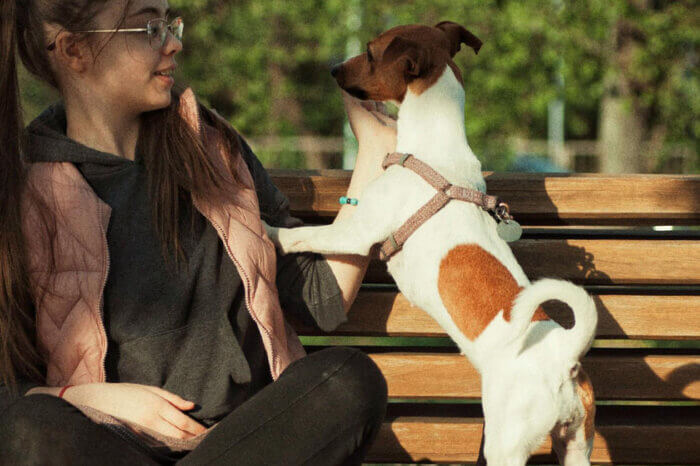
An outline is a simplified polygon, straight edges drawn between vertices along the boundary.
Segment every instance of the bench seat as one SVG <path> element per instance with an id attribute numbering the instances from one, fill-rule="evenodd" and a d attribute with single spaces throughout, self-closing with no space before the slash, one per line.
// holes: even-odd
<path id="1" fill-rule="evenodd" d="M 524 228 L 523 238 L 511 246 L 529 278 L 555 277 L 568 279 L 585 287 L 597 303 L 599 318 L 596 341 L 582 363 L 592 380 L 597 399 L 596 434 L 592 461 L 597 464 L 696 464 L 700 462 L 700 227 L 700 176 L 669 175 L 514 174 L 485 172 L 488 192 L 501 197 Z M 482 433 L 479 375 L 430 316 L 410 304 L 397 289 L 383 263 L 373 260 L 349 316 L 349 321 L 329 335 L 296 323 L 308 352 L 333 345 L 356 346 L 367 352 L 379 366 L 388 381 L 390 402 L 385 423 L 366 461 L 381 463 L 472 463 L 477 461 Z M 331 223 L 339 207 L 337 199 L 345 193 L 352 172 L 341 170 L 301 171 L 270 170 L 274 182 L 290 199 L 293 214 L 312 224 Z M 547 302 L 543 306 L 550 316 L 566 327 L 572 323 L 571 311 L 561 303 Z M 531 463 L 557 463 L 548 440 L 531 459 Z"/>

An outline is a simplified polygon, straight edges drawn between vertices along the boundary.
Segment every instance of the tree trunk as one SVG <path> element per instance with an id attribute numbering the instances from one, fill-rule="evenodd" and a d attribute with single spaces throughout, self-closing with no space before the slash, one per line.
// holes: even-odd
<path id="1" fill-rule="evenodd" d="M 271 118 L 278 129 L 285 123 L 289 124 L 298 136 L 313 136 L 312 132 L 305 128 L 302 107 L 296 95 L 290 95 L 286 88 L 286 84 L 289 78 L 284 64 L 271 60 L 268 65 L 271 88 Z M 305 169 L 318 169 L 330 167 L 330 157 L 324 157 L 322 152 L 310 150 L 304 150 Z M 289 37 L 286 37 L 287 33 L 279 17 L 273 17 L 271 21 L 275 31 L 274 47 L 283 48 L 292 42 Z M 292 56 L 291 51 L 287 56 Z"/>
<path id="2" fill-rule="evenodd" d="M 600 170 L 605 173 L 642 173 L 648 171 L 643 144 L 648 137 L 647 112 L 639 97 L 644 84 L 636 80 L 628 71 L 638 49 L 643 46 L 646 39 L 643 32 L 632 22 L 620 16 L 613 26 L 608 57 L 608 74 L 606 92 L 601 101 L 598 137 L 599 141 Z M 648 0 L 635 0 L 631 6 L 641 11 L 648 10 Z"/>
<path id="3" fill-rule="evenodd" d="M 643 150 L 643 142 L 645 138 L 645 120 L 634 108 L 633 98 L 609 94 L 603 97 L 601 104 L 600 126 L 599 131 L 599 147 L 600 165 L 602 173 L 641 173 L 647 171 Z"/>

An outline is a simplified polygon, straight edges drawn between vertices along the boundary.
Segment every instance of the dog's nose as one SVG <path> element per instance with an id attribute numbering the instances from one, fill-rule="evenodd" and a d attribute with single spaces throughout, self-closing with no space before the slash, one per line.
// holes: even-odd
<path id="1" fill-rule="evenodd" d="M 335 77 L 338 73 L 340 69 L 341 65 L 339 64 L 336 65 L 332 67 L 330 72 L 333 77 Z"/>

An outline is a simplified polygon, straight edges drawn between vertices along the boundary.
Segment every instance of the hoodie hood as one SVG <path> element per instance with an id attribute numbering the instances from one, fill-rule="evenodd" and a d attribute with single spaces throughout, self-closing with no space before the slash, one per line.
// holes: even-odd
<path id="1" fill-rule="evenodd" d="M 65 109 L 63 101 L 59 101 L 46 109 L 27 126 L 28 144 L 26 157 L 28 162 L 63 162 L 82 163 L 86 162 L 109 165 L 116 165 L 129 161 L 114 154 L 99 151 L 81 144 L 66 136 L 67 123 Z"/>

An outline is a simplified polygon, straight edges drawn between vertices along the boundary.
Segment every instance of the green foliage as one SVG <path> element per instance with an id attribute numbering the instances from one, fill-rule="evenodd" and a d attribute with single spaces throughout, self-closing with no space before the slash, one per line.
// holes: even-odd
<path id="1" fill-rule="evenodd" d="M 337 28 L 343 19 L 343 1 L 300 0 L 293 3 L 266 0 L 225 2 L 209 0 L 195 2 L 178 0 L 171 2 L 171 7 L 176 8 L 188 19 L 186 40 L 181 60 L 183 73 L 200 95 L 227 117 L 245 134 L 258 135 L 271 133 L 285 135 L 298 133 L 300 127 L 308 128 L 311 132 L 325 134 L 340 133 L 343 119 L 341 98 L 329 74 L 330 65 L 343 59 L 342 52 L 347 36 L 343 28 Z M 300 107 L 301 121 L 291 122 L 278 110 L 276 116 L 273 96 L 277 99 L 293 99 Z M 272 75 L 276 69 L 281 78 L 275 81 Z"/>
<path id="2" fill-rule="evenodd" d="M 54 90 L 37 79 L 28 72 L 24 67 L 20 67 L 19 72 L 19 78 L 22 102 L 24 122 L 28 123 L 41 113 L 48 105 L 58 99 L 59 97 Z"/>
<path id="3" fill-rule="evenodd" d="M 449 19 L 464 25 L 485 42 L 478 56 L 465 46 L 455 59 L 465 79 L 467 135 L 471 145 L 489 169 L 504 169 L 512 156 L 507 149 L 507 139 L 514 136 L 536 139 L 547 138 L 547 105 L 559 95 L 565 100 L 566 138 L 596 139 L 600 102 L 606 90 L 606 79 L 616 73 L 625 73 L 626 78 L 638 86 L 637 110 L 646 112 L 650 130 L 661 126 L 668 142 L 691 141 L 697 146 L 700 132 L 700 94 L 697 65 L 700 30 L 697 23 L 699 8 L 689 1 L 636 2 L 621 0 L 568 1 L 564 0 L 490 0 L 462 2 L 447 0 L 417 0 L 412 2 L 356 0 L 361 17 L 357 34 L 362 49 L 365 43 L 389 27 L 411 23 L 433 24 Z M 170 0 L 170 5 L 186 19 L 184 49 L 179 59 L 181 74 L 204 101 L 215 108 L 246 136 L 315 134 L 333 136 L 342 134 L 344 115 L 340 93 L 329 74 L 330 66 L 344 60 L 348 42 L 353 36 L 352 3 L 339 0 L 298 0 L 292 3 L 267 0 Z M 616 61 L 615 29 L 621 26 L 638 34 L 641 44 L 622 65 Z M 49 94 L 23 76 L 24 101 L 29 116 L 45 106 Z M 301 160 L 298 153 L 281 164 L 289 166 Z M 266 159 L 274 162 L 275 156 L 264 153 Z"/>

